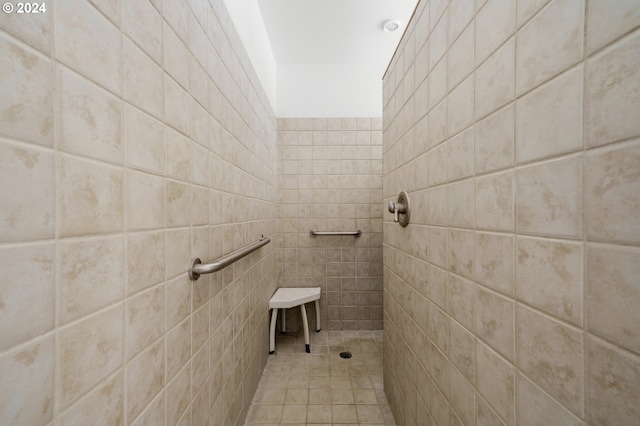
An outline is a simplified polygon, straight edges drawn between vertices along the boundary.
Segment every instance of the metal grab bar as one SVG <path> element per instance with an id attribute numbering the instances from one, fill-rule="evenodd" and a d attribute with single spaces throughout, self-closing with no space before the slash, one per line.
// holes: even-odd
<path id="1" fill-rule="evenodd" d="M 192 264 L 188 271 L 190 279 L 194 281 L 198 279 L 201 274 L 207 274 L 219 271 L 256 250 L 271 242 L 270 238 L 266 238 L 261 236 L 260 240 L 220 258 L 213 262 L 205 264 L 202 264 L 200 258 L 194 258 Z"/>
<path id="2" fill-rule="evenodd" d="M 311 237 L 322 236 L 353 236 L 357 238 L 361 235 L 361 230 L 351 231 L 316 231 L 312 230 L 310 231 L 310 235 Z"/>

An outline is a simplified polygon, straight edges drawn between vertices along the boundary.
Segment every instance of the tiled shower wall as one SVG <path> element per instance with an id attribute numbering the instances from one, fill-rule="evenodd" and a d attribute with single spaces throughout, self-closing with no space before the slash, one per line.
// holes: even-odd
<path id="1" fill-rule="evenodd" d="M 330 330 L 359 330 L 382 329 L 382 143 L 381 118 L 278 118 L 278 195 L 282 242 L 280 261 L 281 272 L 280 287 L 321 287 L 321 327 Z M 312 229 L 318 231 L 362 231 L 361 237 L 345 236 L 309 236 Z M 299 329 L 299 312 L 293 309 L 287 320 L 287 328 L 293 330 Z M 315 311 L 309 308 L 308 313 L 315 319 Z"/>
<path id="2" fill-rule="evenodd" d="M 637 424 L 640 418 L 640 165 L 640 6 L 637 1 L 573 0 L 530 1 L 520 0 L 422 0 L 384 79 L 384 200 L 394 199 L 400 190 L 410 191 L 411 224 L 403 229 L 384 214 L 385 361 L 385 389 L 398 424 L 534 425 L 565 424 L 622 425 Z"/>
<path id="3" fill-rule="evenodd" d="M 46 12 L 38 15 L 0 14 L 0 249 L 0 424 L 152 424 L 238 424 L 243 420 L 268 356 L 267 301 L 277 285 L 276 120 L 221 1 L 143 0 L 107 1 L 66 0 L 46 3 Z M 258 239 L 262 233 L 275 241 L 223 271 L 190 282 L 186 274 L 192 256 L 210 260 Z"/>

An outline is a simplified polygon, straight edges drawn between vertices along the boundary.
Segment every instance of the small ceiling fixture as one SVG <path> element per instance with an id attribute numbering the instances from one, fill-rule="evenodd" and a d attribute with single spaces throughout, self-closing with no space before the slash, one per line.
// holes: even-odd
<path id="1" fill-rule="evenodd" d="M 384 31 L 389 32 L 393 32 L 399 29 L 401 24 L 399 20 L 391 19 L 393 20 L 388 20 L 383 23 L 382 27 Z"/>

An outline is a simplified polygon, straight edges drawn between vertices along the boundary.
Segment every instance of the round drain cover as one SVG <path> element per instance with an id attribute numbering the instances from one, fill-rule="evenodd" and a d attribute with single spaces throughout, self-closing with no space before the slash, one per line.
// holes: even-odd
<path id="1" fill-rule="evenodd" d="M 348 351 L 344 351 L 346 352 L 341 352 L 340 355 L 341 358 L 348 359 L 352 357 L 352 353 Z"/>

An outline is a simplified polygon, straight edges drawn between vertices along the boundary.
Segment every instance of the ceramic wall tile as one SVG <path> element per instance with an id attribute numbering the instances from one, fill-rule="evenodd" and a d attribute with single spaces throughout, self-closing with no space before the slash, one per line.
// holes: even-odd
<path id="1" fill-rule="evenodd" d="M 451 138 L 447 145 L 448 150 L 447 157 L 447 176 L 449 181 L 452 181 L 471 176 L 474 170 L 474 129 L 471 128 Z"/>
<path id="2" fill-rule="evenodd" d="M 158 229 L 164 225 L 164 200 L 165 182 L 162 178 L 143 173 L 133 172 L 127 173 L 127 227 L 131 230 Z M 140 206 L 145 206 L 147 209 L 140 209 Z"/>
<path id="3" fill-rule="evenodd" d="M 515 32 L 516 0 L 490 0 L 476 16 L 476 63 L 480 64 Z"/>
<path id="4" fill-rule="evenodd" d="M 429 46 L 429 61 L 431 69 L 438 64 L 439 61 L 446 52 L 448 45 L 447 36 L 448 38 L 448 19 L 440 19 L 436 24 L 432 26 L 433 29 L 428 40 Z"/>
<path id="5" fill-rule="evenodd" d="M 640 231 L 637 225 L 637 212 L 640 207 L 640 177 L 637 172 L 637 165 L 640 158 L 640 140 L 632 143 L 588 152 L 584 163 L 585 203 L 589 207 L 586 213 L 586 230 L 589 239 L 622 242 L 628 242 L 634 244 L 640 243 Z"/>
<path id="6" fill-rule="evenodd" d="M 517 0 L 516 15 L 517 13 L 517 24 L 519 28 L 523 25 L 536 14 L 545 6 L 549 3 L 549 0 Z"/>
<path id="7" fill-rule="evenodd" d="M 640 49 L 640 34 L 635 32 L 603 51 L 587 60 L 585 72 L 585 146 L 590 147 L 600 146 L 612 142 L 636 136 L 640 133 L 639 125 L 633 113 L 639 106 L 637 94 L 640 89 L 640 77 L 638 53 Z"/>
<path id="8" fill-rule="evenodd" d="M 469 2 L 461 0 L 455 0 L 451 2 L 448 17 L 449 21 L 448 28 L 449 34 L 448 32 L 449 47 L 467 27 L 474 17 L 475 11 L 474 5 Z"/>
<path id="9" fill-rule="evenodd" d="M 447 100 L 446 98 L 432 109 L 428 116 L 428 137 L 429 147 L 435 147 L 447 138 Z"/>
<path id="10" fill-rule="evenodd" d="M 451 408 L 459 417 L 462 424 L 470 424 L 474 422 L 475 416 L 475 395 L 474 388 L 455 367 L 451 365 L 449 378 L 450 382 L 450 394 Z"/>
<path id="11" fill-rule="evenodd" d="M 58 318 L 59 323 L 63 324 L 93 312 L 101 308 L 122 300 L 124 293 L 123 277 L 125 272 L 124 258 L 124 242 L 121 236 L 86 240 L 68 240 L 58 243 L 58 259 L 57 270 L 59 275 Z"/>
<path id="12" fill-rule="evenodd" d="M 177 84 L 173 79 L 165 76 L 164 83 L 164 101 L 166 120 L 170 125 L 185 135 L 190 135 L 191 131 L 191 104 L 188 92 Z"/>
<path id="13" fill-rule="evenodd" d="M 452 184 L 447 186 L 448 209 L 449 225 L 458 227 L 473 228 L 474 216 L 474 182 L 471 180 L 461 182 Z"/>
<path id="14" fill-rule="evenodd" d="M 474 233 L 471 231 L 462 231 L 450 229 L 448 234 L 449 244 L 449 259 L 448 268 L 450 271 L 470 279 L 473 278 L 473 274 L 474 268 L 473 264 L 474 258 Z"/>
<path id="15" fill-rule="evenodd" d="M 157 63 L 162 63 L 162 17 L 159 13 L 148 0 L 134 0 L 123 4 L 122 13 L 123 19 L 122 24 L 123 32 L 135 42 L 139 46 Z"/>
<path id="16" fill-rule="evenodd" d="M 515 73 L 514 59 L 515 53 L 515 41 L 511 39 L 501 47 L 493 54 L 481 65 L 477 69 L 475 73 L 475 115 L 476 119 L 482 118 L 513 100 L 515 95 L 515 83 L 514 85 Z"/>
<path id="17" fill-rule="evenodd" d="M 54 138 L 53 127 L 53 92 L 54 84 L 53 65 L 50 60 L 2 35 L 0 39 L 0 47 L 4 53 L 0 62 L 0 69 L 4 77 L 0 87 L 3 94 L 0 104 L 0 114 L 2 121 L 0 132 L 2 136 L 19 139 L 32 143 L 52 147 Z"/>
<path id="18" fill-rule="evenodd" d="M 0 419 L 3 423 L 9 424 L 13 423 L 42 424 L 49 422 L 53 419 L 54 405 L 54 357 L 55 352 L 54 335 L 49 335 L 33 340 L 26 344 L 3 353 L 0 357 L 0 372 L 5 383 L 9 383 L 13 386 L 3 386 L 0 392 L 1 399 L 3 403 Z"/>
<path id="19" fill-rule="evenodd" d="M 53 175 L 55 166 L 53 153 L 27 145 L 22 145 L 0 140 L 0 179 L 4 182 L 15 181 L 15 185 L 3 185 L 0 189 L 0 197 L 2 201 L 0 208 L 0 216 L 2 220 L 0 224 L 0 242 L 4 243 L 13 242 L 44 239 L 53 237 L 55 229 L 55 199 Z"/>
<path id="20" fill-rule="evenodd" d="M 120 27 L 120 4 L 118 0 L 109 0 L 105 1 L 93 0 L 89 0 L 92 4 L 106 16 L 116 27 Z"/>
<path id="21" fill-rule="evenodd" d="M 501 425 L 514 424 L 626 424 L 637 415 L 634 405 L 640 348 L 632 324 L 637 323 L 635 290 L 629 280 L 639 274 L 634 265 L 639 240 L 635 218 L 639 209 L 637 99 L 638 6 L 627 1 L 541 0 L 477 0 L 471 5 L 441 0 L 420 7 L 384 78 L 382 194 L 387 203 L 401 188 L 410 191 L 413 221 L 405 231 L 383 213 L 384 270 L 385 388 L 397 424 Z"/>
<path id="22" fill-rule="evenodd" d="M 476 371 L 476 340 L 473 334 L 455 322 L 450 322 L 450 337 L 451 341 L 450 358 L 452 362 L 467 380 L 471 383 L 475 383 Z M 467 408 L 472 408 L 473 406 Z"/>
<path id="23" fill-rule="evenodd" d="M 578 415 L 582 416 L 584 412 L 584 355 L 581 349 L 583 345 L 583 334 L 575 329 L 539 314 L 519 304 L 516 316 L 518 365 L 529 378 L 559 400 L 564 405 Z"/>
<path id="24" fill-rule="evenodd" d="M 429 94 L 429 109 L 433 109 L 447 94 L 447 63 L 443 60 L 434 66 L 428 77 L 429 87 L 428 96 Z"/>
<path id="25" fill-rule="evenodd" d="M 583 56 L 584 20 L 584 0 L 554 0 L 539 13 L 519 31 L 516 38 L 517 49 L 516 66 L 516 91 L 518 95 L 522 94 L 581 60 Z"/>
<path id="26" fill-rule="evenodd" d="M 82 155 L 114 163 L 121 164 L 123 159 L 122 122 L 122 101 L 90 82 L 65 70 L 60 70 L 58 77 L 58 90 L 61 94 L 60 99 L 60 118 L 61 124 L 58 148 L 71 153 Z"/>
<path id="27" fill-rule="evenodd" d="M 380 119 L 365 117 L 346 117 L 338 119 L 314 117 L 310 118 L 278 118 L 278 155 L 284 166 L 278 169 L 279 186 L 278 190 L 282 208 L 280 212 L 285 250 L 280 260 L 282 275 L 279 280 L 281 286 L 301 286 L 318 285 L 327 294 L 326 301 L 321 300 L 321 323 L 328 329 L 369 329 L 382 326 L 382 268 L 373 255 L 381 256 L 382 246 L 381 230 L 384 211 L 380 206 L 382 156 Z M 419 161 L 426 165 L 418 168 L 415 175 L 426 186 L 430 178 L 446 182 L 446 145 L 438 152 L 443 160 L 441 168 L 427 170 L 428 156 L 424 155 Z M 325 237 L 309 238 L 309 229 L 324 230 L 361 230 L 361 237 Z M 294 311 L 287 319 L 287 327 L 292 330 L 301 329 L 301 317 Z M 428 237 L 415 242 L 414 252 L 425 257 L 428 251 Z M 398 152 L 401 158 L 414 153 L 413 138 L 406 137 L 406 149 Z M 427 227 L 423 227 L 417 234 L 428 235 Z M 310 316 L 315 317 L 315 312 L 309 311 Z M 322 310 L 325 303 L 328 309 Z"/>
<path id="28" fill-rule="evenodd" d="M 31 338 L 49 331 L 53 329 L 55 323 L 54 312 L 55 289 L 54 272 L 54 245 L 49 243 L 35 245 L 7 247 L 0 248 L 3 278 L 0 284 L 0 298 L 2 302 L 2 310 L 0 310 L 0 332 L 3 337 L 0 349 L 6 350 L 17 344 L 24 342 Z M 26 289 L 20 283 L 29 283 Z"/>
<path id="29" fill-rule="evenodd" d="M 478 396 L 476 399 L 476 424 L 479 426 L 501 425 L 505 424 L 498 415 L 482 397 Z"/>
<path id="30" fill-rule="evenodd" d="M 125 39 L 124 44 L 124 95 L 125 99 L 134 105 L 157 118 L 162 119 L 164 116 L 164 99 L 163 76 L 162 69 L 150 58 L 132 42 Z"/>
<path id="31" fill-rule="evenodd" d="M 165 312 L 165 288 L 161 285 L 137 294 L 126 301 L 125 317 L 126 337 L 125 343 L 126 347 L 126 358 L 130 359 L 163 334 L 164 328 L 163 320 Z"/>
<path id="32" fill-rule="evenodd" d="M 522 237 L 517 237 L 516 280 L 516 293 L 518 300 L 523 301 L 548 313 L 576 325 L 581 325 L 583 316 L 583 305 L 582 301 L 583 289 L 583 248 L 579 243 Z"/>
<path id="33" fill-rule="evenodd" d="M 475 196 L 475 223 L 477 228 L 481 229 L 497 231 L 513 231 L 514 227 L 514 172 L 507 172 L 476 179 Z"/>
<path id="34" fill-rule="evenodd" d="M 164 342 L 161 340 L 150 346 L 127 365 L 127 392 L 129 396 L 126 412 L 128 421 L 131 422 L 143 411 L 146 406 L 164 386 Z"/>
<path id="35" fill-rule="evenodd" d="M 162 231 L 149 232 L 136 234 L 130 234 L 127 238 L 127 277 L 128 281 L 127 286 L 127 294 L 129 295 L 162 281 L 165 276 L 165 272 L 164 261 L 160 265 L 148 261 L 148 259 L 165 259 L 165 237 Z"/>
<path id="36" fill-rule="evenodd" d="M 514 326 L 515 304 L 512 300 L 503 297 L 495 293 L 476 287 L 474 291 L 474 312 L 475 332 L 478 337 L 483 340 L 492 348 L 511 361 L 514 359 Z"/>
<path id="37" fill-rule="evenodd" d="M 515 146 L 515 135 L 514 131 L 515 127 L 515 106 L 512 104 L 496 112 L 477 124 L 475 127 L 475 167 L 476 173 L 482 173 L 502 169 L 513 166 L 514 162 Z"/>
<path id="38" fill-rule="evenodd" d="M 516 172 L 516 228 L 519 232 L 561 236 L 577 238 L 582 233 L 581 157 L 571 157 L 521 169 Z"/>
<path id="39" fill-rule="evenodd" d="M 11 34 L 19 40 L 40 51 L 46 55 L 50 55 L 52 49 L 53 39 L 53 15 L 54 5 L 51 3 L 45 4 L 45 8 L 49 13 L 28 14 L 10 13 L 5 13 L 0 16 L 0 26 L 5 31 Z"/>
<path id="40" fill-rule="evenodd" d="M 460 131 L 465 129 L 473 123 L 474 117 L 473 105 L 474 93 L 474 83 L 473 74 L 464 80 L 461 84 L 449 93 L 448 112 L 448 130 L 450 135 L 456 134 Z"/>
<path id="41" fill-rule="evenodd" d="M 521 374 L 518 374 L 517 381 L 517 413 L 519 421 L 525 425 L 543 425 L 551 423 L 579 426 L 585 424 L 545 392 Z"/>
<path id="42" fill-rule="evenodd" d="M 166 395 L 167 419 L 171 422 L 178 424 L 181 417 L 188 408 L 190 393 L 190 370 L 188 366 L 181 370 L 179 374 L 172 382 L 168 383 L 166 391 Z"/>
<path id="43" fill-rule="evenodd" d="M 150 402 L 146 408 L 136 420 L 132 422 L 132 426 L 150 426 L 159 424 L 163 424 L 165 420 L 165 398 L 163 392 L 161 392 Z"/>
<path id="44" fill-rule="evenodd" d="M 0 192 L 0 248 L 4 281 L 0 285 L 0 340 L 2 376 L 9 379 L 9 410 L 0 409 L 0 423 L 87 424 L 98 418 L 107 423 L 153 425 L 168 423 L 242 423 L 269 353 L 260 326 L 269 313 L 259 308 L 279 284 L 279 247 L 277 120 L 222 2 L 141 0 L 127 3 L 119 1 L 72 0 L 64 4 L 46 3 L 47 12 L 36 15 L 1 14 L 0 46 L 8 53 L 0 59 L 4 95 L 0 101 L 0 178 L 5 184 Z M 345 120 L 345 130 L 340 119 L 301 119 L 301 143 L 315 149 L 305 167 L 314 194 L 305 196 L 313 214 L 327 222 L 316 201 L 327 198 L 327 171 L 332 160 L 332 174 L 342 175 L 340 131 L 353 131 L 355 145 L 346 147 L 351 175 L 337 196 L 352 214 L 337 221 L 363 229 L 363 240 L 346 239 L 353 254 L 344 271 L 356 314 L 351 324 L 382 328 L 382 268 L 375 263 L 382 258 L 381 177 L 371 180 L 371 173 L 382 173 L 382 120 L 363 117 Z M 201 256 L 207 262 L 263 235 L 270 235 L 274 242 L 222 274 L 203 276 L 196 285 L 186 276 L 191 257 Z M 209 330 L 217 330 L 214 352 Z M 315 275 L 312 284 L 326 285 Z M 370 252 L 373 232 L 376 252 Z"/>
<path id="45" fill-rule="evenodd" d="M 190 54 L 185 44 L 180 39 L 173 29 L 165 22 L 163 25 L 163 59 L 165 71 L 169 74 L 185 89 L 189 89 L 189 74 Z"/>
<path id="46" fill-rule="evenodd" d="M 522 163 L 576 151 L 582 149 L 582 142 L 583 68 L 579 66 L 545 84 L 518 100 L 516 104 L 516 142 L 517 162 Z"/>
<path id="47" fill-rule="evenodd" d="M 121 95 L 123 75 L 122 35 L 116 27 L 88 2 L 83 0 L 75 0 L 56 4 L 54 12 L 56 58 L 66 65 L 84 75 L 117 95 Z"/>
<path id="48" fill-rule="evenodd" d="M 638 388 L 640 383 L 638 357 L 623 351 L 596 338 L 590 336 L 587 341 L 588 367 L 588 402 L 590 410 L 588 416 L 588 422 L 610 425 L 634 422 L 640 415 L 637 403 Z"/>
<path id="49" fill-rule="evenodd" d="M 601 0 L 590 1 L 587 13 L 588 16 L 586 25 L 587 31 L 587 48 L 589 54 L 613 41 L 617 38 L 640 25 L 640 11 L 634 1 L 630 0 L 617 0 L 613 3 Z"/>
<path id="50" fill-rule="evenodd" d="M 514 277 L 514 239 L 512 235 L 504 234 L 483 233 L 477 232 L 475 242 L 475 259 L 474 263 L 475 271 L 475 279 L 481 284 L 491 289 L 509 296 L 513 295 Z"/>
<path id="51" fill-rule="evenodd" d="M 126 156 L 128 166 L 133 168 L 140 169 L 161 174 L 165 172 L 165 140 L 164 127 L 161 122 L 128 104 L 125 107 L 124 118 L 125 122 L 124 131 L 124 141 L 126 148 Z"/>
<path id="52" fill-rule="evenodd" d="M 640 296 L 640 292 L 637 284 L 638 258 L 640 252 L 635 248 L 626 248 L 613 246 L 590 244 L 587 248 L 587 263 L 585 296 L 588 327 L 589 331 L 637 353 L 640 352 L 640 336 L 637 330 L 638 316 L 636 302 Z"/>
<path id="53" fill-rule="evenodd" d="M 119 304 L 107 310 L 64 328 L 59 331 L 57 345 L 61 349 L 56 352 L 56 362 L 60 379 L 56 384 L 58 399 L 56 403 L 60 408 L 65 408 L 97 384 L 121 367 L 123 362 L 122 356 L 123 350 L 123 306 Z M 86 356 L 87 352 L 92 353 L 91 357 Z"/>
<path id="54" fill-rule="evenodd" d="M 447 310 L 450 316 L 469 330 L 475 330 L 474 321 L 474 306 L 473 302 L 475 285 L 470 281 L 458 276 L 454 274 L 450 274 L 448 283 L 448 305 Z M 462 370 L 462 367 L 458 367 Z"/>
<path id="55" fill-rule="evenodd" d="M 475 21 L 472 22 L 457 39 L 452 41 L 453 43 L 447 55 L 448 69 L 447 67 L 448 76 L 447 80 L 449 90 L 457 86 L 466 76 L 472 72 L 475 66 Z"/>
<path id="56" fill-rule="evenodd" d="M 124 374 L 120 372 L 113 375 L 91 391 L 68 410 L 61 415 L 60 420 L 62 424 L 68 425 L 81 426 L 89 419 L 94 418 L 100 418 L 107 422 L 120 423 L 124 423 Z"/>
<path id="57" fill-rule="evenodd" d="M 477 388 L 480 394 L 486 399 L 489 404 L 506 424 L 512 424 L 515 416 L 515 401 L 516 375 L 514 367 L 482 343 L 478 342 L 476 347 L 477 359 Z"/>
<path id="58" fill-rule="evenodd" d="M 65 155 L 59 155 L 57 165 L 59 176 L 57 183 L 60 188 L 60 206 L 57 218 L 59 234 L 63 236 L 72 236 L 123 231 L 123 185 L 123 174 L 121 169 Z"/>

